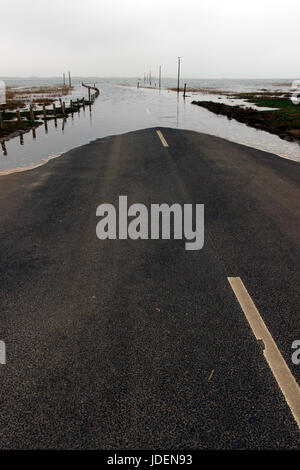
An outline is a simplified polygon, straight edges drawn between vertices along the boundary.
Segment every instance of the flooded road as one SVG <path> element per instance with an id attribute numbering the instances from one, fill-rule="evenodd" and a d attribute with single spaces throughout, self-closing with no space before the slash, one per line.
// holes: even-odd
<path id="1" fill-rule="evenodd" d="M 58 156 L 67 151 L 96 139 L 151 127 L 167 127 L 191 130 L 217 136 L 232 141 L 282 156 L 282 157 L 300 162 L 300 145 L 293 143 L 287 142 L 274 135 L 252 128 L 222 116 L 218 116 L 202 108 L 190 104 L 194 100 L 208 99 L 208 95 L 190 94 L 184 100 L 182 95 L 165 89 L 137 88 L 133 86 L 123 86 L 108 80 L 99 80 L 96 85 L 100 90 L 100 95 L 91 107 L 87 106 L 65 120 L 48 121 L 47 126 L 43 125 L 28 133 L 5 142 L 5 148 L 0 148 L 0 171 L 5 171 L 25 168 L 38 165 L 50 158 Z M 78 84 L 74 90 L 73 97 L 87 97 L 87 90 Z"/>

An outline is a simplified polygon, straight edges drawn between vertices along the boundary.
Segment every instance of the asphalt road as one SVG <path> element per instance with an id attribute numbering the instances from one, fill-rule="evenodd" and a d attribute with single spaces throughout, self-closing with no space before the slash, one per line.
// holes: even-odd
<path id="1" fill-rule="evenodd" d="M 7 345 L 7 364 L 0 366 L 0 449 L 300 449 L 300 432 L 227 279 L 231 276 L 241 278 L 294 376 L 299 383 L 300 367 L 291 364 L 292 341 L 300 338 L 299 304 L 300 228 L 300 164 L 213 137 L 193 132 L 161 128 L 169 147 L 163 147 L 155 128 L 102 139 L 76 149 L 34 170 L 0 177 L 0 275 L 1 289 L 0 312 L 0 337 Z M 205 204 L 205 245 L 201 251 L 186 251 L 181 240 L 99 240 L 96 236 L 96 207 L 102 203 L 118 204 L 118 195 L 127 195 L 130 203 L 182 203 Z"/>

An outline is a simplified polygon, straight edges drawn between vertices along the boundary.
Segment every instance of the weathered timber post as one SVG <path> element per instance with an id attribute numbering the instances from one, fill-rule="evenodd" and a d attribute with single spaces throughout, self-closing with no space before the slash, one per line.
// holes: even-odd
<path id="1" fill-rule="evenodd" d="M 184 85 L 184 91 L 183 96 L 185 99 L 186 95 L 186 82 Z"/>
<path id="2" fill-rule="evenodd" d="M 20 124 L 21 121 L 21 115 L 19 110 L 17 110 L 16 113 L 17 119 Z"/>
<path id="3" fill-rule="evenodd" d="M 1 112 L 0 110 L 0 129 L 4 128 L 3 127 L 2 110 Z"/>
<path id="4" fill-rule="evenodd" d="M 30 117 L 31 121 L 35 121 L 35 118 L 33 108 L 31 104 L 30 107 Z"/>
<path id="5" fill-rule="evenodd" d="M 53 115 L 56 116 L 56 106 L 54 102 L 53 105 Z"/>
<path id="6" fill-rule="evenodd" d="M 47 116 L 46 110 L 46 107 L 44 103 L 43 105 L 43 114 L 45 121 Z"/>

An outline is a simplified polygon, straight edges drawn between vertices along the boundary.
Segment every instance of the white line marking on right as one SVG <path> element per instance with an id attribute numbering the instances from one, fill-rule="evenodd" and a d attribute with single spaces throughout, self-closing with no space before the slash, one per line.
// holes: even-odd
<path id="1" fill-rule="evenodd" d="M 161 131 L 159 130 L 156 131 L 161 141 L 163 146 L 165 147 L 169 147 L 169 146 L 164 137 Z"/>
<path id="2" fill-rule="evenodd" d="M 272 336 L 266 326 L 247 290 L 240 278 L 227 278 L 245 315 L 254 334 L 257 340 L 263 341 L 265 347 L 264 352 L 264 356 L 280 388 L 299 428 L 300 428 L 300 389 L 295 379 L 280 352 Z"/>

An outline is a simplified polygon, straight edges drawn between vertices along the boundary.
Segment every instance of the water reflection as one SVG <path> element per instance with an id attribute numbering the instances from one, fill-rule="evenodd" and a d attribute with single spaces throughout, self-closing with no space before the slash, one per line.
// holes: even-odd
<path id="1" fill-rule="evenodd" d="M 4 156 L 7 156 L 7 151 L 5 141 L 2 141 L 1 144 L 2 151 Z"/>
<path id="2" fill-rule="evenodd" d="M 19 139 L 15 138 L 1 143 L 0 154 L 9 158 L 0 158 L 0 171 L 10 169 L 35 165 L 52 156 L 57 155 L 101 137 L 152 127 L 171 127 L 192 130 L 218 136 L 229 140 L 283 156 L 293 160 L 300 161 L 300 146 L 295 143 L 287 142 L 274 135 L 248 127 L 243 124 L 233 120 L 229 120 L 224 116 L 218 116 L 203 108 L 191 105 L 191 101 L 195 99 L 195 95 L 187 95 L 185 99 L 179 94 L 166 90 L 140 88 L 117 85 L 104 81 L 97 85 L 100 89 L 101 93 L 92 106 L 86 105 L 63 119 L 44 120 L 44 125 L 32 130 L 29 134 L 22 134 Z M 81 86 L 73 92 L 72 103 L 80 103 L 83 92 Z"/>

